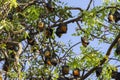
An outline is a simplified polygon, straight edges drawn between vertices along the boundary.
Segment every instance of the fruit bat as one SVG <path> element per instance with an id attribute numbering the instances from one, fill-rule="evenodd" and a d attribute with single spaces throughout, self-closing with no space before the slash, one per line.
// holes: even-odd
<path id="1" fill-rule="evenodd" d="M 79 68 L 75 68 L 73 71 L 73 76 L 75 77 L 79 77 L 80 76 L 80 72 Z"/>
<path id="2" fill-rule="evenodd" d="M 111 78 L 112 78 L 116 80 L 120 80 L 120 72 L 114 71 L 112 71 L 112 73 Z"/>
<path id="3" fill-rule="evenodd" d="M 8 18 L 11 22 L 13 19 L 13 14 L 12 13 L 8 13 L 7 19 Z"/>
<path id="4" fill-rule="evenodd" d="M 113 22 L 117 23 L 120 19 L 120 13 L 116 10 L 114 14 L 112 14 L 111 10 L 108 16 L 108 20 L 109 22 Z"/>
<path id="5" fill-rule="evenodd" d="M 67 24 L 60 24 L 56 30 L 56 35 L 60 38 L 62 35 L 63 34 L 67 32 Z"/>
<path id="6" fill-rule="evenodd" d="M 48 38 L 52 36 L 53 32 L 54 31 L 50 28 L 46 28 L 45 33 L 46 38 Z"/>
<path id="7" fill-rule="evenodd" d="M 27 38 L 28 44 L 33 45 L 35 44 L 35 40 L 30 38 L 28 40 Z"/>
<path id="8" fill-rule="evenodd" d="M 69 66 L 65 65 L 63 66 L 62 67 L 62 74 L 64 75 L 69 73 Z"/>
<path id="9" fill-rule="evenodd" d="M 52 6 L 51 1 L 52 0 L 49 0 L 47 4 L 46 2 L 46 7 L 48 11 L 52 12 L 56 9 Z"/>
<path id="10" fill-rule="evenodd" d="M 39 51 L 38 48 L 39 47 L 37 43 L 36 42 L 34 46 L 31 46 L 31 50 L 32 52 L 36 52 Z"/>
<path id="11" fill-rule="evenodd" d="M 50 65 L 52 65 L 50 58 L 45 58 L 45 64 Z"/>
<path id="12" fill-rule="evenodd" d="M 48 46 L 47 48 L 44 52 L 44 56 L 47 58 L 50 58 L 51 56 L 50 48 Z"/>
<path id="13" fill-rule="evenodd" d="M 35 43 L 34 35 L 30 33 L 29 32 L 29 36 L 27 38 L 28 44 L 32 45 L 36 44 Z"/>
<path id="14" fill-rule="evenodd" d="M 118 72 L 116 76 L 115 80 L 120 80 L 120 72 Z"/>
<path id="15" fill-rule="evenodd" d="M 119 72 L 115 71 L 112 71 L 111 78 L 115 78 L 114 79 L 117 77 L 117 73 Z"/>
<path id="16" fill-rule="evenodd" d="M 102 67 L 98 67 L 96 70 L 96 76 L 99 77 L 101 75 L 102 71 Z"/>
<path id="17" fill-rule="evenodd" d="M 23 6 L 18 6 L 14 9 L 18 12 L 21 12 L 23 10 L 22 7 Z"/>
<path id="18" fill-rule="evenodd" d="M 110 22 L 114 22 L 115 17 L 113 15 L 111 11 L 110 12 L 108 16 L 108 21 Z"/>
<path id="19" fill-rule="evenodd" d="M 43 31 L 44 27 L 44 23 L 40 21 L 38 23 L 38 27 L 41 33 Z"/>
<path id="20" fill-rule="evenodd" d="M 87 37 L 81 37 L 81 41 L 83 46 L 86 47 L 87 47 L 87 46 L 89 43 Z"/>
<path id="21" fill-rule="evenodd" d="M 57 65 L 58 61 L 56 57 L 52 57 L 51 60 L 52 65 L 55 66 Z"/>
<path id="22" fill-rule="evenodd" d="M 9 63 L 8 59 L 5 59 L 5 63 L 3 65 L 3 70 L 7 72 L 8 72 L 10 67 L 10 63 Z"/>
<path id="23" fill-rule="evenodd" d="M 116 53 L 119 54 L 120 54 L 120 39 L 119 37 L 117 44 Z"/>

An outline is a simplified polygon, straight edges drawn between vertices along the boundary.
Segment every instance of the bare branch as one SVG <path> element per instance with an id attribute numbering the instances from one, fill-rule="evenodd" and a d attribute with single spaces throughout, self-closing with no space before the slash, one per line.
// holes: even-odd
<path id="1" fill-rule="evenodd" d="M 89 10 L 91 4 L 93 0 L 90 0 L 90 1 L 88 5 L 86 10 Z"/>
<path id="2" fill-rule="evenodd" d="M 65 53 L 61 58 L 64 58 L 72 48 L 81 43 L 82 42 L 77 42 L 77 43 L 71 46 Z"/>

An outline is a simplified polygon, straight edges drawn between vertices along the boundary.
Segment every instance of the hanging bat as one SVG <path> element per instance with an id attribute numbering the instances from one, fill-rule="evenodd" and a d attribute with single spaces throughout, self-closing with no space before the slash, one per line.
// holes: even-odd
<path id="1" fill-rule="evenodd" d="M 59 60 L 55 57 L 52 57 L 51 60 L 52 65 L 55 66 L 57 65 L 58 61 Z"/>
<path id="2" fill-rule="evenodd" d="M 45 32 L 44 33 L 46 37 L 47 38 L 51 37 L 53 33 L 53 29 L 49 28 L 46 28 Z"/>
<path id="3" fill-rule="evenodd" d="M 52 4 L 52 0 L 48 0 L 48 3 L 46 3 L 46 7 L 49 12 L 52 12 L 56 9 L 52 6 L 51 2 Z"/>
<path id="4" fill-rule="evenodd" d="M 44 28 L 44 23 L 40 21 L 38 23 L 38 28 L 40 32 L 42 32 Z"/>
<path id="5" fill-rule="evenodd" d="M 108 20 L 109 22 L 113 22 L 117 23 L 120 19 L 120 13 L 116 10 L 114 14 L 112 14 L 111 10 L 108 16 Z"/>
<path id="6" fill-rule="evenodd" d="M 116 10 L 114 14 L 113 14 L 115 18 L 115 22 L 117 23 L 120 19 L 120 13 Z"/>
<path id="7" fill-rule="evenodd" d="M 44 51 L 44 55 L 46 58 L 50 58 L 51 56 L 51 52 L 49 47 L 46 47 L 48 48 Z"/>
<path id="8" fill-rule="evenodd" d="M 50 3 L 46 3 L 46 7 L 49 12 L 53 12 L 55 9 Z"/>
<path id="9" fill-rule="evenodd" d="M 28 44 L 33 45 L 35 44 L 35 40 L 30 38 L 28 40 L 27 38 Z"/>
<path id="10" fill-rule="evenodd" d="M 96 76 L 99 77 L 101 75 L 102 71 L 102 67 L 98 67 L 96 70 Z"/>
<path id="11" fill-rule="evenodd" d="M 62 67 L 62 74 L 65 75 L 69 73 L 69 66 L 65 65 L 63 66 Z"/>
<path id="12" fill-rule="evenodd" d="M 8 59 L 5 59 L 5 63 L 3 65 L 3 70 L 7 72 L 10 70 L 10 64 Z"/>
<path id="13" fill-rule="evenodd" d="M 34 36 L 30 30 L 29 36 L 27 38 L 28 44 L 33 45 L 35 44 L 35 41 Z"/>
<path id="14" fill-rule="evenodd" d="M 52 64 L 50 58 L 45 58 L 45 64 L 50 65 L 51 67 Z"/>
<path id="15" fill-rule="evenodd" d="M 67 24 L 60 24 L 56 30 L 56 34 L 59 38 L 63 35 L 61 34 L 65 34 L 67 31 Z"/>
<path id="16" fill-rule="evenodd" d="M 86 47 L 88 47 L 86 46 L 90 44 L 89 43 L 87 37 L 83 36 L 85 37 L 81 37 L 81 41 L 83 46 Z"/>
<path id="17" fill-rule="evenodd" d="M 73 76 L 75 77 L 79 77 L 80 76 L 80 72 L 79 68 L 75 68 L 73 71 Z"/>

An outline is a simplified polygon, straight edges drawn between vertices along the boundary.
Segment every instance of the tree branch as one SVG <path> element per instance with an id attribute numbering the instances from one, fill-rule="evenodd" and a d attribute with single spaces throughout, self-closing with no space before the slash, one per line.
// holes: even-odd
<path id="1" fill-rule="evenodd" d="M 78 17 L 64 22 L 64 24 L 67 24 L 72 23 L 76 21 L 81 21 L 82 19 L 81 20 L 82 16 L 78 16 Z M 55 24 L 51 25 L 51 28 L 54 27 L 58 26 L 62 23 L 57 23 L 59 24 Z"/>
<path id="2" fill-rule="evenodd" d="M 116 5 L 117 6 L 112 6 L 104 7 L 101 9 L 95 12 L 98 13 L 105 10 L 106 9 L 114 8 L 118 9 L 120 8 Z"/>
<path id="3" fill-rule="evenodd" d="M 61 58 L 64 58 L 72 48 L 81 43 L 82 42 L 77 42 L 77 43 L 71 46 L 65 53 Z"/>
<path id="4" fill-rule="evenodd" d="M 100 39 L 106 40 L 106 39 L 100 36 L 100 37 L 93 34 L 90 34 L 91 36 L 95 38 Z M 78 24 L 79 30 L 80 30 L 85 33 L 87 32 L 83 29 L 82 28 L 78 22 L 76 20 L 77 26 Z"/>
<path id="5" fill-rule="evenodd" d="M 93 0 L 90 0 L 90 1 L 86 10 L 89 10 L 91 4 Z"/>

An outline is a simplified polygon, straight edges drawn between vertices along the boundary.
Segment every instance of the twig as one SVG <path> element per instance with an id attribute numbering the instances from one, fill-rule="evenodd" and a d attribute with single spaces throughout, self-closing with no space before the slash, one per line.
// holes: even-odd
<path id="1" fill-rule="evenodd" d="M 109 61 L 112 60 L 120 61 L 119 59 L 111 58 L 109 58 Z"/>
<path id="2" fill-rule="evenodd" d="M 70 47 L 61 58 L 64 58 L 72 48 L 81 43 L 82 42 L 77 42 L 77 43 Z"/>
<path id="3" fill-rule="evenodd" d="M 90 1 L 88 5 L 86 10 L 89 10 L 91 4 L 93 0 L 90 0 Z"/>

